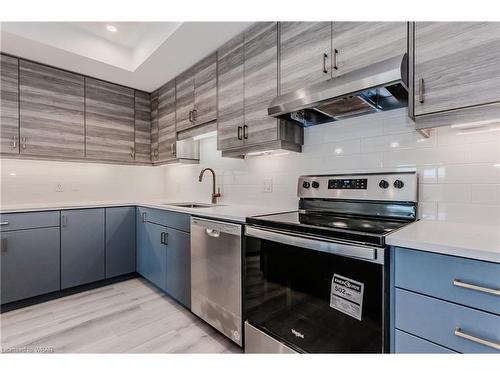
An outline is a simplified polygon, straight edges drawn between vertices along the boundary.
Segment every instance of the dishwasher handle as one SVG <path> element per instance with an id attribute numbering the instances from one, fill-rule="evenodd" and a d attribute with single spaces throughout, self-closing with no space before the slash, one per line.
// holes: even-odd
<path id="1" fill-rule="evenodd" d="M 242 236 L 242 225 L 240 224 L 226 222 L 206 219 L 196 218 L 198 217 L 191 217 L 191 226 L 192 230 L 201 228 L 208 236 L 216 238 L 220 237 L 223 233 L 236 236 Z"/>
<path id="2" fill-rule="evenodd" d="M 211 237 L 218 238 L 220 235 L 220 231 L 213 229 L 206 228 L 205 231 L 207 235 Z"/>

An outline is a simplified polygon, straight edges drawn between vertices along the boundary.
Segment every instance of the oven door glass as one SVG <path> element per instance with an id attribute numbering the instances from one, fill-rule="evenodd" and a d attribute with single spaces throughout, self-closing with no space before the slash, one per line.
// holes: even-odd
<path id="1" fill-rule="evenodd" d="M 247 237 L 245 255 L 245 317 L 252 325 L 286 344 L 295 350 L 308 353 L 384 353 L 384 315 L 383 311 L 385 297 L 384 266 L 379 264 L 251 237 Z M 344 299 L 341 293 L 347 279 L 353 289 L 348 290 L 349 296 Z M 338 278 L 332 283 L 335 274 Z M 341 311 L 331 306 L 340 307 Z"/>

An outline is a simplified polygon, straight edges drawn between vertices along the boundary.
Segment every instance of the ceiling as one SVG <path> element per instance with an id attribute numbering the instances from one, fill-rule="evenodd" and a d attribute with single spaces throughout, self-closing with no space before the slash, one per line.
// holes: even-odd
<path id="1" fill-rule="evenodd" d="M 249 26 L 253 22 L 1 22 L 0 27 L 0 51 L 75 72 L 151 92 L 203 58 Z M 107 29 L 108 25 L 116 28 L 116 32 L 112 32 Z"/>

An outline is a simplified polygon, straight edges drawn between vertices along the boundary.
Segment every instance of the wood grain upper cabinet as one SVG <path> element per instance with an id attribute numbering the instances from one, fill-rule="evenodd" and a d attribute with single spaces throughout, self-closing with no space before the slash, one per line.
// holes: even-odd
<path id="1" fill-rule="evenodd" d="M 243 138 L 242 134 L 244 119 L 244 34 L 242 33 L 234 38 L 219 49 L 218 54 L 218 99 L 217 103 L 218 139 L 218 150 L 225 150 L 237 147 L 243 145 Z"/>
<path id="2" fill-rule="evenodd" d="M 193 126 L 192 117 L 192 112 L 194 108 L 194 73 L 192 69 L 190 69 L 176 78 L 176 125 L 177 131 L 188 129 Z"/>
<path id="3" fill-rule="evenodd" d="M 135 152 L 135 160 L 139 162 L 151 162 L 151 105 L 150 94 L 135 90 L 135 147 L 134 145 Z"/>
<path id="4" fill-rule="evenodd" d="M 214 53 L 207 57 L 197 64 L 195 68 L 194 89 L 194 103 L 193 122 L 195 126 L 201 124 L 216 120 L 217 94 L 216 88 L 217 84 L 217 57 L 216 53 Z"/>
<path id="5" fill-rule="evenodd" d="M 277 119 L 269 116 L 267 111 L 269 103 L 278 95 L 278 81 L 277 77 L 278 67 L 277 22 L 266 22 L 264 23 L 258 23 L 245 32 L 244 61 L 244 82 L 245 120 L 243 128 L 243 136 L 245 144 L 253 144 L 276 140 L 278 136 L 278 127 Z"/>
<path id="6" fill-rule="evenodd" d="M 154 163 L 159 160 L 159 151 L 158 149 L 159 145 L 158 141 L 159 135 L 158 112 L 158 101 L 159 93 L 156 89 L 151 95 L 151 159 Z"/>
<path id="7" fill-rule="evenodd" d="M 135 101 L 133 89 L 110 83 L 91 78 L 86 78 L 86 152 L 87 158 L 102 160 L 119 161 L 134 161 L 134 111 Z"/>
<path id="8" fill-rule="evenodd" d="M 18 66 L 19 62 L 17 58 L 12 57 L 0 54 L 0 153 L 19 154 L 19 105 Z"/>
<path id="9" fill-rule="evenodd" d="M 179 76 L 176 80 L 176 131 L 178 132 L 212 121 L 216 120 L 217 97 L 216 93 L 217 79 L 217 56 L 215 53 L 202 60 L 190 69 Z"/>
<path id="10" fill-rule="evenodd" d="M 415 22 L 414 27 L 414 115 L 420 115 L 500 101 L 500 22 Z"/>
<path id="11" fill-rule="evenodd" d="M 332 22 L 280 22 L 280 67 L 281 95 L 327 79 L 331 78 L 331 54 Z"/>
<path id="12" fill-rule="evenodd" d="M 27 61 L 21 60 L 19 78 L 20 94 L 20 126 L 21 154 L 59 158 L 83 158 L 85 145 L 84 128 L 84 77 L 80 75 Z"/>
<path id="13" fill-rule="evenodd" d="M 176 144 L 176 96 L 175 92 L 176 88 L 175 81 L 173 80 L 166 84 L 159 89 L 158 100 L 158 144 L 159 156 L 157 161 L 168 161 L 176 158 L 176 152 L 175 148 Z"/>
<path id="14" fill-rule="evenodd" d="M 332 22 L 332 77 L 338 76 L 396 56 L 403 55 L 407 50 L 407 22 Z"/>

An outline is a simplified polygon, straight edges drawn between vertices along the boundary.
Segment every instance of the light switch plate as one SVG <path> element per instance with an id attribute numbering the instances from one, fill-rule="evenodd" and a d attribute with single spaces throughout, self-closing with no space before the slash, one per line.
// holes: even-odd
<path id="1" fill-rule="evenodd" d="M 263 192 L 266 193 L 272 193 L 273 189 L 273 181 L 271 178 L 267 178 L 263 180 Z"/>

